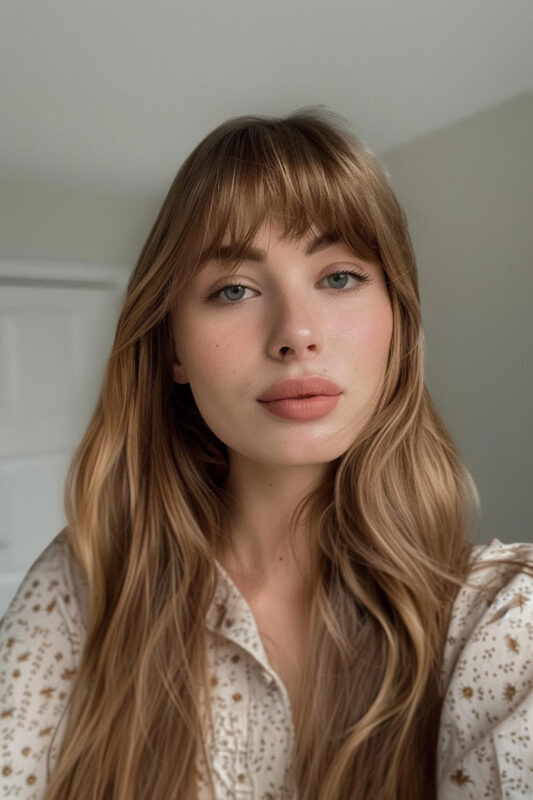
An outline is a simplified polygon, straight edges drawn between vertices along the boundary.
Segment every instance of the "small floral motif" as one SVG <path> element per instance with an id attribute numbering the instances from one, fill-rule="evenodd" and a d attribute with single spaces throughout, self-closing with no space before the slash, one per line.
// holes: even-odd
<path id="1" fill-rule="evenodd" d="M 462 692 L 463 697 L 470 700 L 474 695 L 474 690 L 469 686 L 465 686 L 467 687 L 463 687 Z"/>
<path id="2" fill-rule="evenodd" d="M 489 624 L 493 623 L 505 617 L 510 610 L 517 608 L 522 611 L 529 599 L 524 594 L 519 592 L 514 595 L 512 599 L 500 608 L 489 618 L 488 623 Z"/>
<path id="3" fill-rule="evenodd" d="M 75 675 L 77 670 L 65 668 L 62 673 L 61 677 L 66 680 L 71 680 Z"/>
<path id="4" fill-rule="evenodd" d="M 514 601 L 515 605 L 521 610 L 523 610 L 523 609 L 526 604 L 528 600 L 528 599 L 525 595 L 521 593 L 517 593 L 514 597 L 513 601 Z"/>
<path id="5" fill-rule="evenodd" d="M 507 683 L 504 688 L 504 697 L 507 701 L 511 702 L 514 698 L 516 694 L 516 687 L 510 683 Z"/>
<path id="6" fill-rule="evenodd" d="M 460 786 L 464 785 L 467 783 L 472 783 L 471 779 L 467 773 L 460 769 L 457 769 L 451 776 L 451 780 L 455 783 Z"/>
<path id="7" fill-rule="evenodd" d="M 509 650 L 510 650 L 514 653 L 518 654 L 520 649 L 519 642 L 514 638 L 509 635 L 506 635 L 505 638 L 506 643 Z"/>

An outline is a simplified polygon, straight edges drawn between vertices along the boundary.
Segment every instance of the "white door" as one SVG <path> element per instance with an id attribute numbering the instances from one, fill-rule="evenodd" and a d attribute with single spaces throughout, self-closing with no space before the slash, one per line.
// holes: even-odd
<path id="1" fill-rule="evenodd" d="M 122 267 L 85 264 L 47 264 L 0 261 L 0 619 L 27 570 L 43 549 L 65 524 L 63 508 L 63 490 L 67 467 L 95 406 L 130 270 Z"/>

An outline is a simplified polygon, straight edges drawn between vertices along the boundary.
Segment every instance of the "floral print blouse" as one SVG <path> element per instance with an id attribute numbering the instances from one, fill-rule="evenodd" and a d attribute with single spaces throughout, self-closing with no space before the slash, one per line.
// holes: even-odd
<path id="1" fill-rule="evenodd" d="M 514 800 L 533 797 L 533 577 L 521 572 L 510 579 L 505 567 L 495 566 L 471 574 L 472 587 L 463 587 L 456 599 L 448 632 L 441 674 L 445 695 L 438 740 L 438 800 Z M 32 800 L 42 798 L 56 762 L 64 729 L 66 707 L 83 647 L 87 615 L 87 588 L 70 554 L 67 540 L 63 532 L 51 543 L 28 572 L 0 626 L 0 797 Z M 250 607 L 219 563 L 217 589 L 206 619 L 209 666 L 215 713 L 215 741 L 207 741 L 219 800 L 294 800 L 296 795 L 288 773 L 293 739 L 292 716 L 287 689 L 270 666 Z M 474 561 L 518 556 L 532 563 L 533 545 L 505 545 L 494 539 L 490 545 L 474 548 Z M 200 799 L 209 798 L 201 761 L 198 765 Z"/>

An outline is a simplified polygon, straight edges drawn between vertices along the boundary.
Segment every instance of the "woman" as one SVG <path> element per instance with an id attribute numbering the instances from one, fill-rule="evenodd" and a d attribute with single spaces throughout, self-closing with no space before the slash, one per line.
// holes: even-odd
<path id="1" fill-rule="evenodd" d="M 4 619 L 0 661 L 4 674 L 3 778 L 7 796 L 51 799 L 286 798 L 338 800 L 512 797 L 533 793 L 532 658 L 530 547 L 498 543 L 472 550 L 465 537 L 472 486 L 422 381 L 422 341 L 415 261 L 403 213 L 374 157 L 330 115 L 302 112 L 281 120 L 238 118 L 221 125 L 199 144 L 180 169 L 146 243 L 129 286 L 97 409 L 71 467 L 66 496 L 68 525 L 34 565 Z"/>

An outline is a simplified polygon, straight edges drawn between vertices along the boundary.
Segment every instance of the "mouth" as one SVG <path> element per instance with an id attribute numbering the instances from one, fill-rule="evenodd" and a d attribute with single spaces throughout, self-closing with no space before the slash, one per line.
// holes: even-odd
<path id="1" fill-rule="evenodd" d="M 338 385 L 332 381 L 321 376 L 307 376 L 298 378 L 285 380 L 269 388 L 258 400 L 263 403 L 272 401 L 291 400 L 307 400 L 314 397 L 337 396 L 342 393 Z"/>

